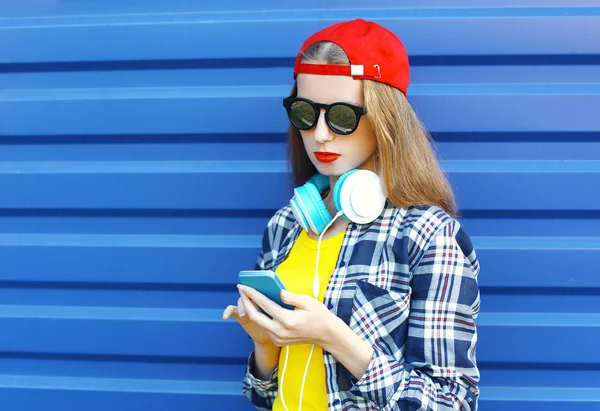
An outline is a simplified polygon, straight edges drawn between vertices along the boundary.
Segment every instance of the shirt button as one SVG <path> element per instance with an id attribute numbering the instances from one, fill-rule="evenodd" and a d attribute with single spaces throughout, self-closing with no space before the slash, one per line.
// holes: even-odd
<path id="1" fill-rule="evenodd" d="M 328 302 L 327 307 L 329 310 L 333 309 L 333 304 L 329 303 Z"/>
<path id="2" fill-rule="evenodd" d="M 340 404 L 340 400 L 339 399 L 335 399 L 333 402 L 333 405 L 336 406 Z"/>
<path id="3" fill-rule="evenodd" d="M 341 268 L 345 267 L 346 263 L 343 261 L 342 261 L 339 266 Z"/>

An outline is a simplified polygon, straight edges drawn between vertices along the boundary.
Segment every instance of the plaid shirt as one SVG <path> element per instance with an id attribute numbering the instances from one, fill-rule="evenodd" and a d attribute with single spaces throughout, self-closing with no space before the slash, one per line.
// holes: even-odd
<path id="1" fill-rule="evenodd" d="M 350 223 L 324 298 L 324 304 L 359 336 L 373 346 L 374 354 L 363 377 L 359 381 L 328 352 L 323 352 L 325 368 L 328 410 L 477 410 L 479 394 L 478 386 L 479 376 L 475 352 L 477 337 L 475 322 L 479 311 L 479 290 L 477 280 L 479 265 L 469 237 L 457 221 L 436 207 L 397 208 L 388 202 L 382 214 L 373 223 L 362 225 Z M 256 269 L 274 270 L 286 257 L 301 230 L 289 206 L 281 209 L 272 217 L 265 231 Z M 254 358 L 251 354 L 243 386 L 244 393 L 259 410 L 271 410 L 278 388 L 276 368 L 268 380 L 258 380 L 253 373 Z"/>

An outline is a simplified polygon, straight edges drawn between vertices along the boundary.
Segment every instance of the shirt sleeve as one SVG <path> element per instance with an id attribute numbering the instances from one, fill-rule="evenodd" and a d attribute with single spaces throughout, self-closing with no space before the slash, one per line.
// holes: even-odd
<path id="1" fill-rule="evenodd" d="M 277 377 L 278 373 L 278 367 L 275 368 L 267 380 L 262 380 L 256 377 L 255 378 L 254 361 L 254 353 L 253 351 L 249 358 L 245 377 L 243 381 L 243 391 L 246 396 L 257 409 L 262 411 L 267 410 L 271 410 L 274 402 L 277 395 L 278 385 Z"/>
<path id="2" fill-rule="evenodd" d="M 383 410 L 477 410 L 479 394 L 478 386 L 479 372 L 476 365 L 475 350 L 477 339 L 475 320 L 478 314 L 480 297 L 477 279 L 479 267 L 470 239 L 455 220 L 451 220 L 427 241 L 413 241 L 415 260 L 411 280 L 410 309 L 406 320 L 408 324 L 403 354 L 387 350 L 385 344 L 374 344 L 374 354 L 366 371 L 351 389 L 354 394 L 367 398 Z"/>

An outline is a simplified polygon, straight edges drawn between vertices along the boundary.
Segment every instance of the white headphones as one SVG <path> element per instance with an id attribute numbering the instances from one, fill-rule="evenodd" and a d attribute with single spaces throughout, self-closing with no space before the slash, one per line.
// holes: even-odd
<path id="1" fill-rule="evenodd" d="M 333 198 L 336 209 L 349 220 L 359 224 L 363 224 L 371 222 L 379 216 L 385 205 L 386 198 L 382 190 L 379 176 L 373 172 L 367 170 L 353 169 L 340 176 L 333 189 Z M 302 227 L 306 230 L 310 230 L 319 235 L 324 231 L 333 218 L 328 211 L 321 197 L 321 193 L 329 187 L 329 177 L 317 174 L 308 180 L 306 184 L 294 190 L 294 195 L 290 202 L 293 214 Z"/>

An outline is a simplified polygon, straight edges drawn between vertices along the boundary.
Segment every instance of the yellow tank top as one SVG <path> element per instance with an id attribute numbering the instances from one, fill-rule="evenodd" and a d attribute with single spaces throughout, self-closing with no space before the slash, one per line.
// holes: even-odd
<path id="1" fill-rule="evenodd" d="M 313 295 L 312 286 L 314 274 L 318 241 L 311 239 L 303 229 L 284 262 L 276 269 L 276 273 L 286 288 L 294 293 Z M 285 376 L 282 375 L 284 368 L 286 346 L 281 350 L 278 373 L 279 391 L 273 406 L 273 411 L 285 411 L 281 398 L 282 391 L 288 410 L 298 410 L 301 386 L 309 355 L 312 345 L 295 345 L 287 347 L 289 351 Z M 302 400 L 302 411 L 327 410 L 327 402 L 326 379 L 322 348 L 315 345 L 307 373 Z M 319 259 L 319 269 L 320 291 L 318 301 L 323 302 L 326 289 L 331 275 L 335 267 L 344 237 L 345 232 L 343 231 L 333 237 L 321 241 L 321 247 Z"/>

